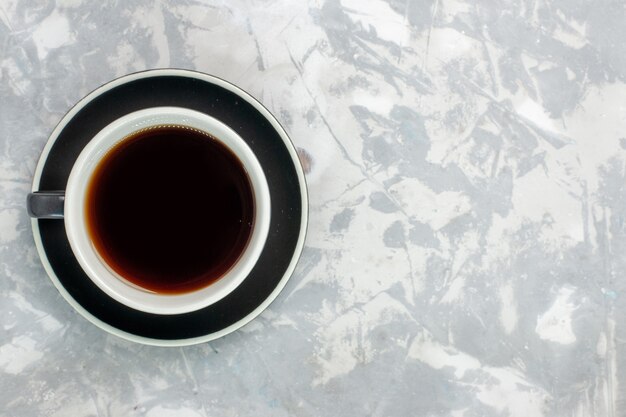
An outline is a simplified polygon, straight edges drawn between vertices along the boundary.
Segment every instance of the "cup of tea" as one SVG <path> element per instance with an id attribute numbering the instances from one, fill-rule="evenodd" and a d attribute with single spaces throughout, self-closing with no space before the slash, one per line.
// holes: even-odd
<path id="1" fill-rule="evenodd" d="M 254 153 L 243 139 L 226 124 L 206 114 L 187 108 L 167 106 L 147 108 L 124 115 L 106 126 L 89 141 L 73 164 L 65 190 L 41 190 L 28 195 L 27 208 L 33 218 L 62 220 L 73 254 L 88 277 L 106 294 L 124 305 L 143 312 L 165 315 L 188 313 L 204 308 L 224 298 L 240 285 L 257 262 L 267 240 L 272 208 L 266 176 Z"/>

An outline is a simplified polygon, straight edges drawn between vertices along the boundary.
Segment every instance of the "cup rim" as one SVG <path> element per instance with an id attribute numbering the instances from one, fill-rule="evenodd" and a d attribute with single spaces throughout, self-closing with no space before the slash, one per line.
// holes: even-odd
<path id="1" fill-rule="evenodd" d="M 227 125 L 209 115 L 193 110 L 179 107 L 165 106 L 144 109 L 129 113 L 112 122 L 95 135 L 79 155 L 72 168 L 67 182 L 65 202 L 65 223 L 67 236 L 73 253 L 88 277 L 104 292 L 122 304 L 137 310 L 155 314 L 170 315 L 192 312 L 208 306 L 224 298 L 241 284 L 253 268 L 263 249 L 269 230 L 271 207 L 269 190 L 263 169 L 253 152 L 241 137 Z M 251 182 L 255 203 L 255 222 L 249 242 L 239 258 L 231 268 L 218 280 L 203 288 L 182 294 L 162 294 L 151 292 L 131 283 L 112 270 L 97 252 L 87 232 L 85 214 L 85 201 L 87 187 L 94 170 L 109 150 L 135 132 L 144 128 L 164 124 L 175 124 L 187 126 L 204 131 L 227 146 L 238 158 L 246 170 Z"/>

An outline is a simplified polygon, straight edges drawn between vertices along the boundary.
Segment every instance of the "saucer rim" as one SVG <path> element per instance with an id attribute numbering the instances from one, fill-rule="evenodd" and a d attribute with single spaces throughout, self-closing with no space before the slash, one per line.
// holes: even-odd
<path id="1" fill-rule="evenodd" d="M 291 259 L 281 279 L 269 295 L 251 312 L 236 322 L 222 329 L 202 336 L 180 339 L 159 339 L 140 336 L 117 328 L 96 317 L 88 311 L 77 301 L 70 294 L 60 281 L 46 254 L 41 236 L 38 219 L 30 219 L 36 248 L 46 273 L 64 299 L 81 315 L 90 322 L 105 331 L 123 339 L 147 345 L 169 347 L 194 345 L 214 340 L 240 329 L 259 315 L 278 297 L 293 274 L 303 250 L 307 233 L 309 213 L 308 200 L 308 189 L 303 169 L 294 145 L 285 130 L 267 108 L 250 94 L 241 88 L 219 77 L 194 70 L 173 68 L 159 68 L 130 73 L 114 79 L 98 87 L 82 98 L 71 108 L 64 115 L 52 131 L 39 157 L 33 179 L 31 191 L 38 191 L 42 173 L 50 151 L 67 123 L 91 101 L 102 94 L 120 85 L 145 78 L 167 76 L 189 77 L 217 85 L 230 91 L 249 103 L 264 116 L 281 138 L 292 160 L 298 179 L 302 207 L 299 234 Z"/>

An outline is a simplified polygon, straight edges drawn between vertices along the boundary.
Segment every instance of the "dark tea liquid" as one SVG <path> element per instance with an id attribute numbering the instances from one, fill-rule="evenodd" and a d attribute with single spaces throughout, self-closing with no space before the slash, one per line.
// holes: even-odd
<path id="1" fill-rule="evenodd" d="M 168 294 L 178 294 L 193 291 L 207 286 L 221 277 L 231 268 L 243 253 L 251 236 L 255 212 L 252 186 L 246 171 L 239 159 L 219 141 L 207 134 L 188 127 L 167 125 L 154 127 L 136 133 L 124 139 L 110 151 L 99 164 L 90 181 L 87 192 L 86 207 L 88 232 L 98 253 L 111 268 L 125 279 L 149 291 Z"/>

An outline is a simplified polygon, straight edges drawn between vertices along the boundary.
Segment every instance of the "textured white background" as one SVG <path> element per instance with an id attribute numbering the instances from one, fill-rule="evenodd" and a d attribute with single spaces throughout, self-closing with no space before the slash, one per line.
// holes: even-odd
<path id="1" fill-rule="evenodd" d="M 472 416 L 623 416 L 625 412 L 626 280 L 626 9 L 623 1 L 528 0 L 459 2 L 454 0 L 174 1 L 0 1 L 0 415 L 15 416 Z M 54 288 L 38 261 L 24 204 L 39 153 L 56 122 L 81 97 L 104 82 L 129 72 L 156 67 L 190 68 L 220 76 L 248 90 L 278 117 L 307 161 L 311 221 L 305 251 L 293 278 L 271 308 L 245 328 L 218 341 L 188 348 L 147 348 L 106 334 L 75 313 Z"/>

